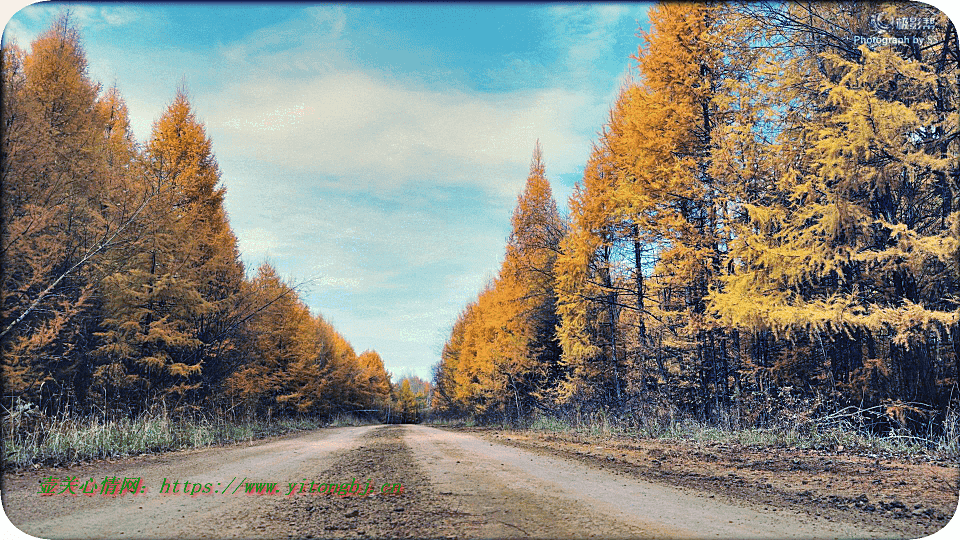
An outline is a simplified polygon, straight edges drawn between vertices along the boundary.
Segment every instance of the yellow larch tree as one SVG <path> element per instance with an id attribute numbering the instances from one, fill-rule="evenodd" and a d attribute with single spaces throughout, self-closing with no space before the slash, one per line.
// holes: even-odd
<path id="1" fill-rule="evenodd" d="M 235 308 L 243 276 L 236 239 L 228 224 L 223 205 L 224 189 L 219 186 L 220 172 L 202 123 L 195 117 L 185 91 L 181 90 L 155 125 L 145 151 L 145 166 L 152 193 L 144 236 L 130 268 L 105 280 L 106 330 L 101 333 L 103 344 L 97 352 L 102 362 L 94 377 L 108 395 L 113 392 L 171 400 L 171 405 L 194 403 L 210 393 L 227 374 L 223 361 L 234 345 L 232 312 Z"/>
<path id="2" fill-rule="evenodd" d="M 530 413 L 537 404 L 548 402 L 547 396 L 561 378 L 562 368 L 559 357 L 559 344 L 555 337 L 557 323 L 556 310 L 557 299 L 555 266 L 564 224 L 559 215 L 546 173 L 539 141 L 535 147 L 528 177 L 511 218 L 511 233 L 507 241 L 505 257 L 498 274 L 459 317 L 444 348 L 441 360 L 435 371 L 438 398 L 437 410 L 452 413 L 470 413 L 482 416 L 520 419 Z"/>
<path id="3" fill-rule="evenodd" d="M 957 269 L 950 261 L 958 242 L 952 227 L 957 218 L 958 130 L 956 74 L 959 60 L 954 27 L 943 15 L 923 5 L 878 5 L 872 14 L 849 2 L 824 5 L 790 4 L 769 10 L 765 19 L 778 26 L 773 43 L 782 48 L 770 87 L 786 103 L 769 162 L 775 165 L 769 189 L 743 204 L 749 218 L 739 229 L 732 245 L 733 268 L 711 305 L 727 324 L 769 329 L 782 338 L 810 342 L 830 397 L 844 402 L 887 403 L 891 410 L 903 411 L 902 402 L 944 411 L 948 397 L 938 385 L 953 383 L 958 367 L 933 361 L 949 351 L 957 329 Z M 934 27 L 891 46 L 852 45 L 855 36 L 873 35 L 877 30 L 870 20 L 879 13 L 936 20 Z M 775 159 L 776 151 L 788 159 Z"/>
<path id="4" fill-rule="evenodd" d="M 0 346 L 4 360 L 4 377 L 12 390 L 29 399 L 38 398 L 54 410 L 64 407 L 66 402 L 84 406 L 91 375 L 87 355 L 94 346 L 98 317 L 96 283 L 111 271 L 115 260 L 103 256 L 124 239 L 117 236 L 126 230 L 124 221 L 132 211 L 122 188 L 137 174 L 128 168 L 133 156 L 110 157 L 112 126 L 126 123 L 126 110 L 120 110 L 112 120 L 101 115 L 104 102 L 117 99 L 114 92 L 99 100 L 100 86 L 88 77 L 86 58 L 77 29 L 67 14 L 61 14 L 31 45 L 29 53 L 8 42 L 3 46 L 3 172 L 2 309 L 0 313 Z"/>
<path id="5" fill-rule="evenodd" d="M 557 398 L 562 402 L 594 398 L 604 402 L 612 402 L 620 398 L 623 381 L 622 345 L 618 344 L 620 303 L 618 290 L 615 286 L 614 252 L 622 232 L 612 197 L 618 181 L 609 147 L 605 138 L 594 149 L 585 169 L 582 181 L 577 184 L 570 199 L 570 217 L 569 230 L 562 240 L 556 266 L 557 309 L 559 320 L 557 334 L 562 350 L 562 362 L 567 375 L 560 383 Z"/>
<path id="6" fill-rule="evenodd" d="M 678 401 L 709 416 L 711 407 L 726 398 L 728 369 L 723 337 L 706 310 L 706 295 L 719 274 L 723 256 L 722 237 L 725 218 L 724 189 L 712 169 L 717 127 L 728 121 L 726 103 L 718 99 L 724 79 L 740 67 L 726 54 L 725 6 L 710 4 L 658 4 L 650 10 L 651 31 L 642 33 L 643 44 L 635 58 L 638 63 L 638 84 L 630 89 L 620 110 L 623 118 L 615 118 L 610 145 L 613 162 L 621 177 L 614 199 L 619 218 L 636 225 L 638 238 L 652 254 L 647 268 L 651 271 L 650 291 L 658 306 L 643 309 L 658 311 L 659 324 L 655 331 L 659 351 L 669 350 L 681 372 Z"/>
<path id="7" fill-rule="evenodd" d="M 559 214 L 546 173 L 542 151 L 539 140 L 535 146 L 524 190 L 519 196 L 511 220 L 511 233 L 507 241 L 506 252 L 497 286 L 504 298 L 501 306 L 505 318 L 502 324 L 503 344 L 503 370 L 513 396 L 517 415 L 522 416 L 535 402 L 544 400 L 546 393 L 551 392 L 561 378 L 560 349 L 556 336 L 557 317 L 556 312 L 557 301 L 555 265 L 565 226 Z"/>

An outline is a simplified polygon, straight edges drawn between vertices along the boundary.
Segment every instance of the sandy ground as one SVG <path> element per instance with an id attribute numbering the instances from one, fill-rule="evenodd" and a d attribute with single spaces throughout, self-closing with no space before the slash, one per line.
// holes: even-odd
<path id="1" fill-rule="evenodd" d="M 672 477 L 639 474 L 640 450 L 608 447 L 583 451 L 577 446 L 585 443 L 495 431 L 475 433 L 409 425 L 333 428 L 241 445 L 7 474 L 3 480 L 3 505 L 9 519 L 24 532 L 43 538 L 477 538 L 862 538 L 909 538 L 925 536 L 903 528 L 903 519 L 862 519 L 871 512 L 822 512 L 814 498 L 787 500 L 780 495 L 759 497 L 748 489 L 726 490 L 707 481 L 688 486 Z M 102 481 L 104 477 L 140 477 L 147 488 L 142 494 L 117 496 L 39 495 L 42 480 L 50 477 Z M 198 483 L 208 492 L 188 495 L 159 492 L 163 480 Z M 275 494 L 243 494 L 242 482 L 277 482 Z M 357 494 L 323 495 L 334 484 Z M 946 524 L 934 514 L 930 523 Z"/>

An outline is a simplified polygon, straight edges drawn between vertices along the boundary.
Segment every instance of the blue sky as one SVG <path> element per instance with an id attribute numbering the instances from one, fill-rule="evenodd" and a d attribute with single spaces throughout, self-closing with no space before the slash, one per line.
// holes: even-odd
<path id="1" fill-rule="evenodd" d="M 107 86 L 116 85 L 127 102 L 135 135 L 143 143 L 183 79 L 198 117 L 205 123 L 221 168 L 227 209 L 249 272 L 268 260 L 291 282 L 311 280 L 301 295 L 311 308 L 332 323 L 358 350 L 376 349 L 394 375 L 408 370 L 427 379 L 458 313 L 496 273 L 503 255 L 512 209 L 525 180 L 536 139 L 541 140 L 549 176 L 560 207 L 564 207 L 635 52 L 639 25 L 646 25 L 646 5 L 528 5 L 506 4 L 451 5 L 165 4 L 71 4 L 74 19 L 81 29 L 92 77 Z M 35 4 L 16 13 L 5 28 L 4 38 L 27 47 L 61 8 L 56 4 Z"/>

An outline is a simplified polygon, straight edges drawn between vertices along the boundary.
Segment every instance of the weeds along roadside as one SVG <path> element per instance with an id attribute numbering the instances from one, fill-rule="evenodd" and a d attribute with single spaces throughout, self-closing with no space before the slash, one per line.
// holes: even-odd
<path id="1" fill-rule="evenodd" d="M 5 410 L 3 416 L 3 466 L 6 471 L 41 465 L 56 466 L 91 460 L 139 455 L 228 444 L 320 428 L 370 424 L 371 420 L 348 414 L 337 414 L 331 418 L 303 417 L 274 418 L 234 417 L 228 414 L 200 413 L 191 416 L 175 417 L 164 411 L 145 414 L 138 417 L 105 418 L 97 415 L 48 417 L 34 408 L 25 407 L 19 409 Z"/>
<path id="2" fill-rule="evenodd" d="M 874 431 L 867 420 L 875 411 L 850 407 L 831 414 L 813 418 L 802 415 L 782 415 L 767 422 L 763 427 L 747 426 L 738 421 L 706 422 L 681 413 L 617 415 L 603 411 L 551 414 L 539 412 L 520 420 L 496 420 L 467 417 L 429 419 L 431 425 L 455 427 L 493 427 L 507 430 L 557 434 L 590 440 L 625 438 L 683 442 L 736 444 L 750 446 L 824 450 L 829 449 L 912 457 L 926 456 L 947 461 L 960 461 L 960 411 L 950 410 L 939 429 L 930 428 L 925 436 L 913 434 L 904 429 L 896 429 L 881 433 Z"/>
<path id="3" fill-rule="evenodd" d="M 783 415 L 761 427 L 743 426 L 737 421 L 705 422 L 680 414 L 650 414 L 616 415 L 606 412 L 551 414 L 537 413 L 519 421 L 483 421 L 470 417 L 427 420 L 432 425 L 459 427 L 489 426 L 504 429 L 562 434 L 592 439 L 639 438 L 671 441 L 736 443 L 747 446 L 786 447 L 805 449 L 837 449 L 907 456 L 925 456 L 956 461 L 960 458 L 960 413 L 951 410 L 937 434 L 931 429 L 926 437 L 895 430 L 881 434 L 872 432 L 862 419 L 871 411 L 849 408 L 824 417 L 814 418 Z M 3 413 L 3 456 L 5 469 L 19 469 L 35 465 L 60 465 L 77 462 L 228 444 L 325 427 L 353 426 L 374 423 L 371 419 L 348 414 L 338 414 L 330 418 L 302 417 L 274 418 L 238 417 L 222 413 L 203 413 L 176 418 L 164 410 L 139 416 L 110 419 L 95 415 L 48 417 L 31 407 L 15 408 Z"/>

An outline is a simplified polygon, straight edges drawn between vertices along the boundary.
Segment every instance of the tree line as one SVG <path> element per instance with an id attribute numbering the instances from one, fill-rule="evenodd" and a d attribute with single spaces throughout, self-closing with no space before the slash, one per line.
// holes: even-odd
<path id="1" fill-rule="evenodd" d="M 6 400 L 16 397 L 53 414 L 139 415 L 160 407 L 182 414 L 211 410 L 266 416 L 299 414 L 328 415 L 347 411 L 384 409 L 400 398 L 379 355 L 371 350 L 357 354 L 347 340 L 319 315 L 311 313 L 294 286 L 285 282 L 270 264 L 263 264 L 248 278 L 223 204 L 225 192 L 210 139 L 182 87 L 156 122 L 147 143 L 137 142 L 130 128 L 127 108 L 116 87 L 105 89 L 89 77 L 80 35 L 65 13 L 25 50 L 8 43 L 2 49 L 2 302 L 0 306 L 0 349 Z"/>
<path id="2" fill-rule="evenodd" d="M 538 144 L 524 192 L 519 196 L 501 270 L 455 322 L 435 372 L 435 408 L 443 414 L 519 420 L 539 412 L 604 410 L 628 419 L 670 411 L 709 421 L 763 425 L 785 409 L 821 416 L 849 406 L 872 411 L 877 427 L 919 430 L 941 425 L 958 403 L 960 364 L 960 129 L 957 30 L 942 12 L 917 3 L 709 3 L 658 4 L 649 11 L 650 31 L 641 31 L 631 79 L 624 84 L 570 199 L 568 215 L 561 218 L 551 194 Z"/>

